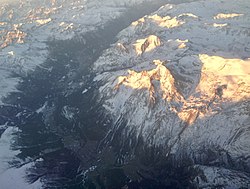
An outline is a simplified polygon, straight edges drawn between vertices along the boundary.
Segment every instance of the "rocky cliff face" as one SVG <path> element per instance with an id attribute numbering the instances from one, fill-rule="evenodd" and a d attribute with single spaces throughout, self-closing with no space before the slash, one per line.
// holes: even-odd
<path id="1" fill-rule="evenodd" d="M 233 188 L 250 187 L 250 181 L 249 173 L 250 167 L 250 149 L 249 145 L 250 141 L 250 68 L 249 49 L 250 45 L 249 28 L 250 19 L 249 8 L 249 3 L 243 0 L 220 1 L 214 0 L 172 5 L 168 4 L 162 7 L 156 12 L 144 17 L 133 23 L 119 34 L 117 43 L 107 50 L 103 54 L 94 65 L 93 70 L 98 73 L 95 80 L 101 82 L 103 86 L 99 88 L 100 100 L 104 102 L 104 107 L 113 117 L 115 123 L 108 136 L 109 140 L 114 138 L 117 130 L 121 131 L 122 137 L 121 145 L 129 146 L 126 152 L 121 153 L 125 162 L 136 157 L 136 149 L 141 148 L 141 144 L 146 148 L 160 148 L 167 161 L 173 161 L 179 166 L 187 165 L 196 170 L 190 180 L 202 188 L 211 188 L 218 187 Z"/>

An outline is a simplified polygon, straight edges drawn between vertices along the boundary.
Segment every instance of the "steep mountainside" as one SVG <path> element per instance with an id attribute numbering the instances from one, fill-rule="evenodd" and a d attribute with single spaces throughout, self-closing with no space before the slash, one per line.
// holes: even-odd
<path id="1" fill-rule="evenodd" d="M 191 180 L 202 188 L 211 188 L 218 187 L 233 188 L 250 187 L 250 145 L 250 100 L 250 61 L 249 57 L 250 49 L 250 5 L 248 1 L 242 0 L 233 0 L 223 1 L 213 0 L 174 5 L 168 4 L 162 7 L 157 11 L 134 22 L 119 34 L 117 43 L 107 50 L 103 54 L 95 64 L 93 70 L 98 73 L 95 80 L 102 83 L 100 90 L 100 100 L 104 102 L 104 107 L 113 117 L 115 123 L 106 139 L 115 141 L 117 131 L 122 133 L 120 142 L 122 146 L 130 146 L 125 151 L 121 151 L 123 161 L 127 162 L 137 156 L 138 149 L 149 148 L 161 149 L 167 161 L 175 162 L 177 167 L 186 165 L 195 169 L 196 171 Z"/>

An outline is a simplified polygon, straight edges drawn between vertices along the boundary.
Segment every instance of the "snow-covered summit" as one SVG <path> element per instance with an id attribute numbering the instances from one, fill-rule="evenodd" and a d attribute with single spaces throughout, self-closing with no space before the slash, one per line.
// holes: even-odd
<path id="1" fill-rule="evenodd" d="M 116 123 L 112 130 L 123 129 L 124 140 L 132 140 L 127 142 L 132 150 L 137 147 L 130 136 L 134 135 L 143 140 L 146 147 L 157 146 L 163 148 L 167 157 L 172 156 L 178 163 L 189 159 L 202 171 L 206 179 L 198 175 L 195 182 L 203 183 L 199 186 L 206 188 L 220 186 L 229 187 L 249 187 L 250 183 L 249 171 L 250 165 L 249 157 L 250 153 L 249 142 L 250 114 L 249 110 L 250 84 L 250 58 L 249 54 L 250 42 L 249 31 L 250 15 L 249 11 L 250 5 L 246 0 L 231 0 L 225 1 L 211 0 L 173 5 L 169 4 L 162 7 L 156 12 L 144 17 L 133 23 L 119 34 L 119 41 L 105 52 L 94 65 L 94 71 L 99 72 L 95 79 L 104 83 L 100 90 L 101 100 L 105 99 L 104 107 L 112 115 Z M 220 174 L 220 179 L 214 180 L 209 178 L 216 173 Z M 121 119 L 126 120 L 124 125 Z M 221 170 L 219 165 L 223 165 Z"/>

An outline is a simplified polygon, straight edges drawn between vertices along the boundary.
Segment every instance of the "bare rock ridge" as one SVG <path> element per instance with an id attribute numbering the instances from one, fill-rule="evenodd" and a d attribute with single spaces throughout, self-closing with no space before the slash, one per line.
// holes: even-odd
<path id="1" fill-rule="evenodd" d="M 202 1 L 177 5 L 166 4 L 157 11 L 134 22 L 119 34 L 117 44 L 106 50 L 94 65 L 93 70 L 98 73 L 95 79 L 105 84 L 99 89 L 100 99 L 105 100 L 103 107 L 112 115 L 114 120 L 120 121 L 121 116 L 126 120 L 126 124 L 120 127 L 124 129 L 125 140 L 129 140 L 132 132 L 138 140 L 142 138 L 145 146 L 156 146 L 162 148 L 167 157 L 173 157 L 178 161 L 186 161 L 182 158 L 190 159 L 197 169 L 201 170 L 206 179 L 199 174 L 194 182 L 203 188 L 222 186 L 231 188 L 249 187 L 250 183 L 249 171 L 250 167 L 249 129 L 250 125 L 249 99 L 250 95 L 250 59 L 248 50 L 250 45 L 249 28 L 250 17 L 248 4 L 245 0 L 234 1 L 236 0 L 224 1 L 214 0 L 210 1 Z M 216 151 L 217 148 L 220 152 L 214 152 L 214 157 L 209 157 L 209 151 Z M 215 179 L 215 174 L 220 174 L 220 179 Z M 131 144 L 130 149 L 137 148 Z M 218 164 L 224 165 L 222 169 Z"/>

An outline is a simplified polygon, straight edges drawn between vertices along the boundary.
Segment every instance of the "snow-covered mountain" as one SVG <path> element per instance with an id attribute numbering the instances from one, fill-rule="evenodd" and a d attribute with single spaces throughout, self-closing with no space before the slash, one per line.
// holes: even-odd
<path id="1" fill-rule="evenodd" d="M 134 22 L 126 29 L 120 32 L 118 42 L 108 49 L 104 53 L 94 65 L 94 72 L 98 73 L 95 80 L 103 83 L 100 89 L 100 100 L 104 101 L 103 106 L 112 116 L 115 123 L 107 137 L 109 141 L 118 130 L 122 132 L 123 144 L 129 145 L 129 156 L 125 158 L 125 162 L 133 158 L 132 154 L 137 152 L 139 140 L 143 140 L 144 148 L 151 147 L 159 148 L 164 152 L 167 159 L 172 159 L 181 167 L 185 162 L 200 172 L 194 176 L 192 181 L 202 188 L 215 188 L 220 186 L 224 188 L 250 188 L 250 179 L 249 175 L 250 165 L 250 132 L 250 62 L 249 55 L 250 39 L 249 35 L 250 27 L 249 1 L 235 0 L 224 1 L 212 0 L 174 5 L 168 4 L 162 7 L 157 11 Z"/>
<path id="2" fill-rule="evenodd" d="M 0 151 L 0 183 L 9 188 L 16 187 L 15 183 L 9 185 L 9 178 L 15 177 L 24 188 L 42 188 L 45 181 L 38 176 L 31 186 L 23 180 L 27 172 L 45 159 L 39 158 L 32 161 L 32 156 L 22 160 L 17 157 L 21 152 L 13 147 L 16 133 L 24 132 L 9 121 L 13 117 L 22 123 L 36 116 L 43 121 L 45 131 L 58 134 L 61 138 L 63 145 L 74 152 L 84 164 L 78 168 L 84 171 L 81 176 L 94 177 L 105 169 L 107 164 L 112 167 L 114 163 L 124 170 L 125 177 L 130 183 L 150 180 L 158 184 L 157 189 L 166 186 L 180 188 L 250 188 L 250 99 L 250 3 L 246 0 L 170 1 L 160 0 L 156 1 L 144 0 L 78 0 L 45 0 L 41 1 L 29 0 L 14 1 L 3 1 L 0 6 L 0 106 L 0 121 L 8 120 L 5 124 L 0 123 L 0 147 L 4 153 Z M 71 57 L 73 53 L 66 50 L 58 53 L 56 48 L 63 50 L 60 44 L 73 46 L 76 40 L 86 47 L 85 51 L 78 50 L 79 57 Z M 18 93 L 16 102 L 13 106 L 1 101 L 12 92 Z M 112 30 L 118 30 L 113 35 L 125 27 L 118 35 L 116 44 L 109 45 L 114 36 L 109 36 Z M 26 163 L 17 168 L 9 166 L 11 160 Z M 108 173 L 104 177 L 104 185 L 114 176 L 121 176 Z M 140 10 L 143 17 L 128 25 Z M 66 41 L 66 43 L 58 43 L 50 49 L 49 43 L 54 41 Z M 98 96 L 97 104 L 103 106 L 101 108 L 92 104 L 94 96 Z M 38 153 L 36 158 L 50 152 L 50 148 Z M 8 118 L 9 109 L 5 111 L 5 106 L 16 112 Z M 94 42 L 95 37 L 106 42 L 100 43 Z M 39 127 L 34 133 L 44 133 Z M 18 85 L 24 86 L 23 91 L 19 91 Z M 98 113 L 98 118 L 92 115 L 93 111 Z M 154 13 L 154 9 L 164 5 Z M 42 144 L 34 142 L 40 148 Z M 91 73 L 86 74 L 90 67 Z"/>
<path id="3" fill-rule="evenodd" d="M 72 0 L 45 0 L 41 1 L 33 0 L 1 0 L 0 5 L 0 146 L 1 150 L 0 155 L 0 179 L 1 187 L 6 189 L 21 188 L 43 188 L 43 184 L 42 179 L 38 179 L 30 184 L 26 178 L 30 169 L 34 168 L 36 163 L 43 162 L 43 159 L 33 159 L 27 156 L 27 159 L 21 159 L 16 156 L 20 156 L 22 150 L 15 150 L 22 148 L 15 143 L 17 140 L 15 136 L 23 132 L 20 128 L 20 125 L 13 126 L 13 123 L 10 123 L 11 117 L 18 119 L 23 116 L 21 112 L 6 111 L 7 104 L 1 100 L 14 92 L 24 93 L 16 88 L 27 75 L 32 73 L 38 68 L 50 74 L 54 65 L 49 65 L 49 69 L 42 64 L 50 58 L 50 50 L 47 43 L 56 40 L 80 40 L 82 44 L 86 43 L 85 34 L 100 30 L 110 22 L 117 19 L 122 16 L 130 9 L 142 3 L 151 2 L 146 0 L 134 1 L 115 0 L 95 1 L 82 0 L 78 1 Z M 66 118 L 71 109 L 65 106 L 62 113 Z M 46 104 L 34 112 L 38 114 L 42 112 L 46 108 Z M 155 1 L 151 4 L 157 6 L 160 1 Z M 54 59 L 50 62 L 60 62 Z M 40 105 L 37 98 L 36 102 Z M 14 178 L 15 182 L 10 181 Z M 17 108 L 13 105 L 13 109 Z M 29 145 L 33 145 L 31 141 Z M 95 49 L 90 50 L 95 52 Z"/>
<path id="4" fill-rule="evenodd" d="M 133 7 L 142 3 L 151 2 L 150 0 L 129 0 L 131 1 L 117 0 L 94 1 L 84 0 L 76 1 L 72 0 L 68 1 L 64 0 L 45 0 L 41 1 L 29 0 L 28 1 L 22 0 L 20 1 L 3 1 L 0 6 L 0 76 L 1 80 L 0 85 L 1 86 L 0 97 L 5 96 L 9 93 L 15 91 L 15 85 L 20 81 L 15 77 L 13 79 L 13 72 L 18 75 L 23 75 L 30 71 L 34 70 L 37 66 L 43 68 L 41 64 L 48 58 L 48 49 L 47 42 L 53 40 L 65 40 L 74 38 L 84 41 L 86 40 L 82 36 L 86 33 L 93 32 L 105 26 L 109 22 L 118 18 L 124 14 L 128 9 Z M 163 3 L 160 1 L 156 1 L 150 4 L 153 4 Z"/>

